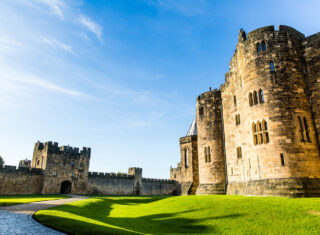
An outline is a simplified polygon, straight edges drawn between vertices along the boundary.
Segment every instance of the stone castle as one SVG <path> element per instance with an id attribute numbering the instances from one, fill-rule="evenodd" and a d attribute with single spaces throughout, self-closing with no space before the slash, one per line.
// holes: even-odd
<path id="1" fill-rule="evenodd" d="M 218 90 L 210 90 L 201 94 L 196 100 L 196 116 L 186 136 L 180 139 L 181 161 L 176 168 L 171 168 L 171 179 L 179 182 L 179 190 L 181 194 L 221 194 L 266 195 L 297 197 L 320 196 L 320 156 L 319 152 L 320 114 L 320 33 L 307 37 L 293 28 L 286 26 L 279 26 L 278 30 L 271 26 L 267 26 L 253 31 L 247 34 L 241 29 L 239 34 L 237 46 L 230 63 L 230 70 L 226 73 L 225 82 Z"/>
<path id="2" fill-rule="evenodd" d="M 152 179 L 142 177 L 142 169 L 135 167 L 129 168 L 128 174 L 124 173 L 107 173 L 89 172 L 89 166 L 91 155 L 91 149 L 85 147 L 81 150 L 68 146 L 63 146 L 59 147 L 58 143 L 48 142 L 44 143 L 36 142 L 34 149 L 32 161 L 26 159 L 20 161 L 18 170 L 15 166 L 4 166 L 0 171 L 0 195 L 21 194 L 57 194 L 61 193 L 66 194 L 70 193 L 77 194 L 98 194 L 121 195 L 167 195 L 175 193 L 176 189 L 176 182 L 172 180 Z"/>

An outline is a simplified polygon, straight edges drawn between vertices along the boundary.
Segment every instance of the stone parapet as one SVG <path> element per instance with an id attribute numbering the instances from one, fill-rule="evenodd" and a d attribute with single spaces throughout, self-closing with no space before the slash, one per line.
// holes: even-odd
<path id="1" fill-rule="evenodd" d="M 221 194 L 225 194 L 225 184 L 200 184 L 197 189 L 196 191 L 196 195 L 206 195 Z"/>

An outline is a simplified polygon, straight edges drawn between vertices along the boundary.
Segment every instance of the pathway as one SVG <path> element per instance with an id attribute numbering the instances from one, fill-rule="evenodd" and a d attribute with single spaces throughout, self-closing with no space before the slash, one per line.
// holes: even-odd
<path id="1" fill-rule="evenodd" d="M 87 197 L 72 195 L 71 194 L 72 198 L 56 200 L 36 202 L 21 204 L 10 206 L 0 207 L 0 235 L 59 235 L 64 234 L 44 226 L 32 219 L 32 215 L 39 210 L 43 210 L 59 205 L 73 202 L 87 198 Z"/>

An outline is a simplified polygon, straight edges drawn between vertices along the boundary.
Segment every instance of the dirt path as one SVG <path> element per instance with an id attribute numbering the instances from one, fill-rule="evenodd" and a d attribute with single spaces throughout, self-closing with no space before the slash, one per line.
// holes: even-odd
<path id="1" fill-rule="evenodd" d="M 87 198 L 87 197 L 72 195 L 71 194 L 72 198 L 56 200 L 29 203 L 10 206 L 0 207 L 0 235 L 43 235 L 41 234 L 50 235 L 59 235 L 64 234 L 51 229 L 44 226 L 32 219 L 32 215 L 39 210 L 47 209 L 55 206 L 73 202 Z"/>

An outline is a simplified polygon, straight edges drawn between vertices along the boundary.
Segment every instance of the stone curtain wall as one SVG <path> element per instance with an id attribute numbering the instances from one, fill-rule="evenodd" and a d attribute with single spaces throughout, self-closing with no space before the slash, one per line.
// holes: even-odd
<path id="1" fill-rule="evenodd" d="M 134 183 L 134 177 L 131 175 L 124 175 L 122 176 L 114 174 L 102 173 L 89 173 L 87 188 L 88 193 L 91 194 L 97 194 L 118 195 L 133 195 Z"/>
<path id="2" fill-rule="evenodd" d="M 29 194 L 40 194 L 42 189 L 43 181 L 43 177 L 42 172 L 36 169 L 31 169 L 33 170 L 0 170 L 0 195 L 6 195 Z"/>
<path id="3" fill-rule="evenodd" d="M 119 195 L 135 195 L 134 186 L 134 176 L 132 175 L 123 174 L 101 173 L 89 172 L 87 190 L 89 194 L 96 194 Z M 171 195 L 175 193 L 176 189 L 176 185 L 175 181 L 169 180 L 163 180 L 142 178 L 142 190 L 141 195 Z"/>
<path id="4" fill-rule="evenodd" d="M 143 188 L 142 193 L 142 195 L 171 195 L 176 194 L 176 190 L 177 186 L 175 182 L 176 181 L 169 180 L 153 179 L 143 178 L 142 183 Z"/>

